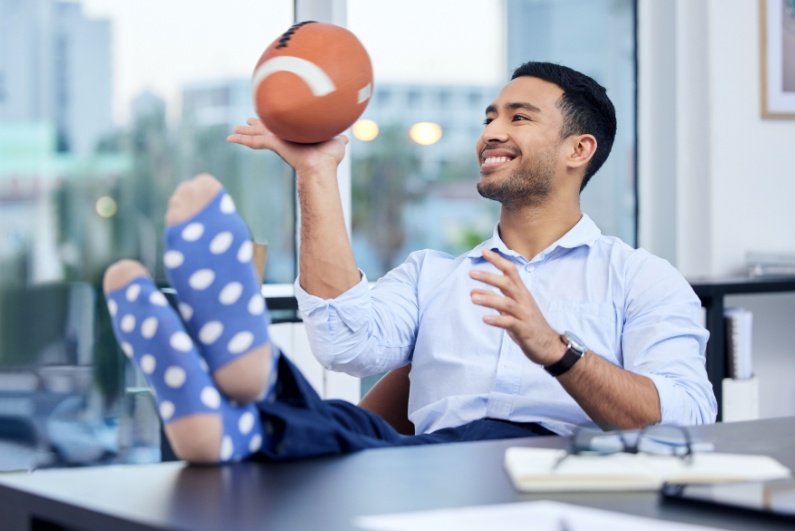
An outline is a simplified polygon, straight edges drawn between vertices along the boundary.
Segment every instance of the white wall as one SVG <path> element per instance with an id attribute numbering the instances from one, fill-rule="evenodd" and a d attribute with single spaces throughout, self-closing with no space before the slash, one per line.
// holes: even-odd
<path id="1" fill-rule="evenodd" d="M 745 253 L 751 250 L 795 252 L 795 209 L 791 207 L 795 191 L 795 169 L 790 157 L 795 147 L 795 120 L 762 119 L 760 111 L 760 17 L 758 0 L 639 0 L 639 245 L 669 260 L 690 278 L 702 276 L 723 277 L 745 274 Z M 760 377 L 761 416 L 795 415 L 795 354 L 788 345 L 795 314 L 795 294 L 732 297 L 728 304 L 743 305 L 754 311 L 754 350 L 756 371 Z"/>

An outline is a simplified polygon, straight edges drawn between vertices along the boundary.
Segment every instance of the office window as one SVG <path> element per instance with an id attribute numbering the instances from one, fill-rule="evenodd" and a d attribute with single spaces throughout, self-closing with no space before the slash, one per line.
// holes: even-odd
<path id="1" fill-rule="evenodd" d="M 0 0 L 0 29 L 0 49 L 15 51 L 0 57 L 0 398 L 14 410 L 0 421 L 0 439 L 34 444 L 38 464 L 77 464 L 74 449 L 42 436 L 50 419 L 81 418 L 77 429 L 96 430 L 97 439 L 121 442 L 115 449 L 96 446 L 88 460 L 151 460 L 145 453 L 158 434 L 129 428 L 134 424 L 151 425 L 145 393 L 127 393 L 138 384 L 115 344 L 99 288 L 104 268 L 121 257 L 138 258 L 163 284 L 162 233 L 167 197 L 178 183 L 207 170 L 225 184 L 256 238 L 270 246 L 266 283 L 291 283 L 296 276 L 294 182 L 291 170 L 275 155 L 226 144 L 226 134 L 252 114 L 249 82 L 252 69 L 265 46 L 294 21 L 292 0 L 193 3 L 186 0 L 81 0 L 76 2 Z M 619 136 L 610 159 L 583 194 L 583 207 L 605 231 L 634 244 L 634 2 L 630 0 L 451 0 L 390 2 L 388 20 L 383 17 L 384 2 L 348 0 L 348 25 L 367 47 L 374 62 L 376 95 L 363 116 L 379 124 L 378 136 L 368 141 L 351 138 L 352 242 L 358 263 L 372 281 L 403 261 L 411 251 L 430 247 L 459 255 L 490 236 L 500 207 L 480 197 L 474 188 L 479 176 L 473 146 L 482 128 L 483 112 L 520 61 L 531 59 L 559 61 L 584 71 L 606 85 L 619 111 Z M 433 35 L 433 39 L 410 39 L 408 34 Z"/>
<path id="2" fill-rule="evenodd" d="M 293 0 L 258 2 L 122 0 L 79 0 L 75 2 L 0 0 L 0 22 L 0 50 L 14 51 L 0 55 L 3 103 L 0 107 L 0 441 L 0 456 L 9 455 L 8 448 L 19 449 L 16 467 L 49 466 L 118 461 L 148 461 L 159 448 L 157 430 L 136 428 L 157 426 L 148 393 L 134 391 L 142 381 L 129 368 L 113 337 L 100 288 L 106 266 L 123 257 L 143 261 L 158 282 L 166 284 L 162 261 L 162 234 L 168 197 L 177 185 L 200 172 L 211 172 L 224 183 L 256 239 L 270 246 L 266 282 L 291 283 L 295 276 L 295 232 L 294 179 L 291 170 L 273 153 L 257 152 L 224 141 L 233 126 L 253 115 L 249 76 L 264 48 L 294 22 Z"/>
<path id="3" fill-rule="evenodd" d="M 373 281 L 403 261 L 411 251 L 428 247 L 458 255 L 490 236 L 497 220 L 499 205 L 481 198 L 474 189 L 479 175 L 473 148 L 481 130 L 485 106 L 492 101 L 515 67 L 528 60 L 545 60 L 567 65 L 590 75 L 605 86 L 618 111 L 619 133 L 609 159 L 582 194 L 582 207 L 605 232 L 635 244 L 635 49 L 633 0 L 509 0 L 466 3 L 406 1 L 392 5 L 389 25 L 374 24 L 376 5 L 362 0 L 348 1 L 349 28 L 361 37 L 375 63 L 379 94 L 406 92 L 406 103 L 398 114 L 390 115 L 373 106 L 363 116 L 377 122 L 382 133 L 375 140 L 352 142 L 352 208 L 354 249 L 360 266 Z M 443 47 L 429 49 L 422 40 L 414 45 L 397 35 L 406 23 L 423 35 L 427 24 Z M 429 125 L 421 135 L 415 127 L 419 122 L 439 126 L 435 137 Z M 455 24 L 443 24 L 455 3 L 457 15 Z M 476 34 L 478 47 L 467 45 Z M 396 50 L 393 39 L 400 39 L 403 45 Z M 422 11 L 424 16 L 419 21 L 413 14 Z M 452 99 L 454 91 L 463 97 Z"/>

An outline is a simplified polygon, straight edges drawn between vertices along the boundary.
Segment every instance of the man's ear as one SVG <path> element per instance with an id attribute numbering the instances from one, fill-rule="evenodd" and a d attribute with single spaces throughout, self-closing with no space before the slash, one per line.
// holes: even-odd
<path id="1" fill-rule="evenodd" d="M 581 135 L 574 135 L 569 138 L 571 146 L 567 160 L 567 166 L 571 169 L 575 170 L 582 169 L 589 163 L 596 151 L 597 147 L 597 142 L 594 136 L 589 134 L 583 134 Z"/>

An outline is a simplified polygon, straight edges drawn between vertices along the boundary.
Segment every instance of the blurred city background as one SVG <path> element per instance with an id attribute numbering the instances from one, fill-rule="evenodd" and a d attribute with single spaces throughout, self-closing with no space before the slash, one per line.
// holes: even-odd
<path id="1" fill-rule="evenodd" d="M 123 257 L 138 258 L 164 284 L 161 235 L 167 198 L 177 184 L 202 171 L 221 178 L 258 241 L 269 245 L 265 284 L 291 284 L 296 276 L 296 217 L 294 180 L 291 169 L 272 153 L 251 151 L 224 141 L 233 127 L 253 115 L 249 78 L 260 52 L 294 21 L 293 0 L 180 2 L 185 16 L 170 15 L 167 2 L 0 0 L 0 443 L 0 470 L 97 462 L 146 462 L 160 457 L 151 451 L 160 436 L 145 404 L 151 399 L 115 344 L 99 287 L 105 267 Z M 375 84 L 372 102 L 350 132 L 351 234 L 357 262 L 373 281 L 417 249 L 436 248 L 458 255 L 492 235 L 500 205 L 481 199 L 474 188 L 479 175 L 473 146 L 483 126 L 484 110 L 516 67 L 526 60 L 550 60 L 581 70 L 605 85 L 618 111 L 619 131 L 611 157 L 582 195 L 582 206 L 604 231 L 634 245 L 636 228 L 635 159 L 635 4 L 633 0 L 501 0 L 425 2 L 348 0 L 348 27 L 361 38 L 374 60 Z M 203 65 L 218 73 L 183 72 L 183 63 Z M 170 93 L 158 89 L 158 79 L 175 78 Z M 457 67 L 464 75 L 445 77 L 449 66 Z M 150 82 L 136 85 L 135 72 Z M 24 461 L 12 452 L 24 450 Z"/>

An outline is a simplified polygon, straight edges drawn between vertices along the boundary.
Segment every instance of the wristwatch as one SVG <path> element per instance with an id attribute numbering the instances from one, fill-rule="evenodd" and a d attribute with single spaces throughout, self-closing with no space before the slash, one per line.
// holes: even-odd
<path id="1" fill-rule="evenodd" d="M 545 370 L 554 377 L 558 377 L 564 374 L 572 368 L 584 355 L 588 349 L 579 338 L 569 331 L 565 331 L 560 337 L 563 343 L 567 345 L 567 349 L 562 358 L 558 361 L 548 366 L 544 366 Z"/>

